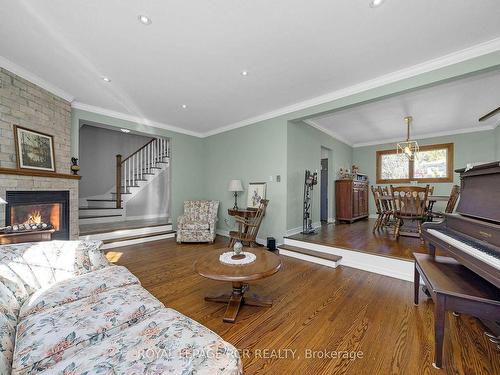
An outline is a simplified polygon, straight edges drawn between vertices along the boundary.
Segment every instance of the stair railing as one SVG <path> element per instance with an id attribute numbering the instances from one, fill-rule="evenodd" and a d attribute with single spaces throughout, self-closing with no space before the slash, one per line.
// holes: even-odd
<path id="1" fill-rule="evenodd" d="M 120 154 L 116 155 L 116 176 L 115 180 L 116 188 L 115 192 L 116 204 L 116 208 L 122 208 L 122 193 L 126 193 L 130 187 L 135 186 L 138 180 L 143 180 L 145 175 L 154 174 L 151 170 L 158 169 L 158 164 L 163 162 L 165 158 L 170 157 L 170 143 L 168 139 L 160 138 L 154 138 L 123 160 Z"/>

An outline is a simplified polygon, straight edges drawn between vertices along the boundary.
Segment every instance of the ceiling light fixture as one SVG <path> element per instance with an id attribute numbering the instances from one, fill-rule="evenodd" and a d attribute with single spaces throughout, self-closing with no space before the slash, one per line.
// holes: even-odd
<path id="1" fill-rule="evenodd" d="M 407 136 L 406 141 L 400 142 L 397 145 L 397 155 L 404 155 L 411 161 L 415 160 L 419 151 L 419 146 L 417 142 L 410 140 L 410 126 L 413 119 L 410 115 L 404 118 L 407 128 Z"/>
<path id="2" fill-rule="evenodd" d="M 244 70 L 241 72 L 242 77 L 243 76 L 247 76 L 248 75 L 248 71 Z"/>
<path id="3" fill-rule="evenodd" d="M 187 109 L 188 106 L 186 104 L 182 104 L 181 106 L 183 109 Z"/>
<path id="4" fill-rule="evenodd" d="M 112 81 L 111 80 L 109 77 L 104 76 L 102 77 L 103 81 L 104 81 L 108 83 Z"/>
<path id="5" fill-rule="evenodd" d="M 370 6 L 370 7 L 374 8 L 378 7 L 383 4 L 383 2 L 386 0 L 371 0 L 369 4 Z"/>
<path id="6" fill-rule="evenodd" d="M 139 15 L 138 18 L 140 22 L 144 25 L 150 25 L 152 22 L 152 20 L 148 17 L 144 15 Z"/>
<path id="7" fill-rule="evenodd" d="M 124 133 L 130 133 L 130 130 L 129 129 L 121 128 L 120 130 Z"/>

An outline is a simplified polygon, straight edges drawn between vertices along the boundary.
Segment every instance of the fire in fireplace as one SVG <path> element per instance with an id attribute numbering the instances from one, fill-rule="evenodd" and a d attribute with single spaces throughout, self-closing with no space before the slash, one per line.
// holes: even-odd
<path id="1" fill-rule="evenodd" d="M 10 218 L 11 225 L 20 224 L 41 226 L 39 225 L 45 224 L 56 230 L 60 230 L 60 224 L 61 210 L 62 206 L 61 203 L 49 203 L 36 205 L 31 204 L 25 205 L 22 204 L 11 207 Z"/>
<path id="2" fill-rule="evenodd" d="M 7 202 L 5 222 L 9 231 L 41 230 L 54 229 L 53 239 L 69 239 L 69 191 L 7 191 L 6 198 Z"/>

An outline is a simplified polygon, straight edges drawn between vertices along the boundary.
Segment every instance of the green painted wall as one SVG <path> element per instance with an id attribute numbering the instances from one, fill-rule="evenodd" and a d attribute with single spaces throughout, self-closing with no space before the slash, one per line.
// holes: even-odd
<path id="1" fill-rule="evenodd" d="M 495 135 L 495 140 L 496 146 L 495 157 L 498 162 L 500 159 L 500 125 L 498 125 L 494 131 Z"/>
<path id="2" fill-rule="evenodd" d="M 431 138 L 421 139 L 417 139 L 420 146 L 421 145 L 448 143 L 454 143 L 454 169 L 465 167 L 467 163 L 476 162 L 487 162 L 495 160 L 495 151 L 496 145 L 495 132 L 498 130 L 487 130 L 478 132 Z M 360 169 L 364 173 L 368 174 L 371 186 L 376 184 L 376 151 L 380 150 L 395 149 L 396 144 L 394 143 L 380 145 L 354 148 L 353 153 L 353 161 Z M 435 189 L 434 194 L 447 194 L 451 191 L 452 183 L 434 183 Z M 373 198 L 370 192 L 370 197 L 369 206 L 371 214 L 375 214 L 375 208 Z M 454 183 L 459 185 L 459 176 L 455 172 L 454 177 Z M 440 206 L 435 206 L 439 209 L 443 208 Z"/>
<path id="3" fill-rule="evenodd" d="M 245 191 L 239 195 L 238 202 L 239 207 L 246 207 L 247 191 L 248 182 L 267 182 L 266 198 L 270 200 L 266 215 L 263 220 L 259 234 L 259 238 L 264 239 L 268 236 L 273 236 L 280 240 L 286 229 L 286 193 L 287 189 L 286 174 L 286 145 L 287 133 L 286 122 L 275 120 L 269 120 L 205 138 L 205 155 L 204 162 L 206 174 L 209 182 L 206 191 L 207 196 L 220 201 L 218 229 L 226 231 L 235 229 L 233 218 L 228 216 L 227 209 L 234 206 L 234 198 L 232 193 L 227 191 L 228 182 L 233 179 L 241 179 Z M 281 178 L 281 182 L 275 181 L 278 174 Z M 273 181 L 269 181 L 272 175 Z"/>
<path id="4" fill-rule="evenodd" d="M 334 182 L 336 177 L 336 173 L 341 167 L 349 169 L 352 164 L 352 148 L 319 130 L 302 122 L 288 122 L 287 152 L 287 231 L 302 227 L 303 204 L 304 174 L 306 169 L 313 171 L 318 170 L 318 183 L 313 190 L 312 222 L 316 223 L 320 221 L 320 172 L 321 146 L 329 149 L 328 188 L 328 217 L 335 217 Z"/>
<path id="5" fill-rule="evenodd" d="M 176 218 L 183 213 L 183 201 L 191 199 L 210 199 L 210 196 L 206 194 L 206 189 L 207 181 L 203 161 L 205 157 L 205 144 L 203 139 L 166 130 L 98 114 L 73 108 L 72 111 L 72 154 L 78 156 L 78 149 L 79 125 L 81 121 L 89 121 L 119 128 L 124 128 L 152 135 L 167 137 L 171 138 L 172 156 L 172 160 L 171 171 L 172 175 L 171 184 L 172 214 L 174 227 Z M 86 175 L 82 175 L 83 180 Z"/>

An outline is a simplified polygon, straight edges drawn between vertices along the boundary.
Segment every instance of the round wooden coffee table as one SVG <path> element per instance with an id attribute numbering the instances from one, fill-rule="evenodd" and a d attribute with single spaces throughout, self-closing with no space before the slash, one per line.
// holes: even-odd
<path id="1" fill-rule="evenodd" d="M 232 294 L 225 294 L 215 297 L 205 297 L 205 301 L 227 303 L 227 308 L 223 320 L 225 322 L 234 323 L 240 308 L 243 304 L 254 306 L 268 307 L 272 306 L 272 302 L 263 300 L 257 297 L 245 297 L 244 294 L 248 291 L 249 287 L 248 282 L 262 279 L 270 276 L 278 272 L 282 264 L 280 257 L 270 251 L 253 248 L 244 247 L 243 251 L 252 253 L 256 255 L 255 261 L 251 263 L 243 265 L 231 265 L 220 262 L 219 257 L 222 253 L 227 252 L 232 250 L 226 248 L 207 254 L 196 261 L 194 266 L 197 273 L 212 280 L 232 282 Z"/>

